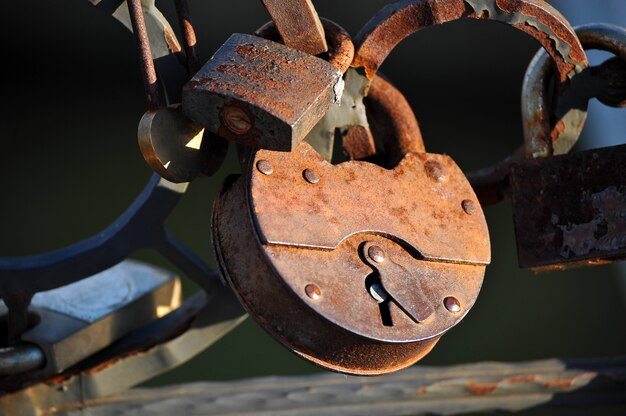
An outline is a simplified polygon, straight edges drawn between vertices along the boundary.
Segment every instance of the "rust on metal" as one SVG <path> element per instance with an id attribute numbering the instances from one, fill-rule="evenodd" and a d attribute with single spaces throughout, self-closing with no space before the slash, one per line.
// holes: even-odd
<path id="1" fill-rule="evenodd" d="M 550 4 L 537 0 L 414 0 L 394 3 L 383 8 L 361 31 L 356 38 L 357 49 L 353 66 L 362 68 L 368 78 L 372 79 L 384 61 L 395 46 L 408 36 L 426 27 L 465 18 L 488 19 L 507 24 L 528 34 L 537 40 L 551 57 L 557 70 L 558 85 L 557 89 L 559 96 L 565 92 L 573 77 L 581 73 L 588 67 L 587 59 L 581 44 L 568 22 Z M 549 147 L 551 137 L 555 146 L 561 146 L 560 141 L 570 143 L 570 139 L 562 135 L 558 129 L 562 124 L 550 125 L 550 119 L 542 113 L 538 113 L 531 141 L 534 147 Z M 534 118 L 525 116 L 526 121 Z"/>
<path id="2" fill-rule="evenodd" d="M 487 226 L 476 201 L 478 215 L 468 216 L 461 207 L 463 200 L 476 200 L 471 187 L 460 170 L 448 156 L 411 152 L 392 170 L 369 163 L 353 161 L 331 166 L 305 142 L 290 153 L 257 150 L 244 165 L 244 176 L 226 188 L 216 203 L 214 213 L 214 242 L 220 270 L 250 313 L 272 336 L 295 353 L 325 368 L 352 374 L 373 375 L 397 370 L 410 365 L 429 352 L 441 335 L 461 320 L 472 307 L 480 289 L 486 265 L 491 260 Z M 445 167 L 447 181 L 440 182 L 429 179 L 423 165 L 433 160 Z M 454 296 L 464 308 L 458 313 L 449 313 L 443 299 Z M 305 180 L 297 180 L 307 170 L 315 171 L 321 179 L 314 188 Z M 261 160 L 268 160 L 275 169 L 270 177 L 253 168 Z M 282 302 L 267 302 L 279 296 Z"/>
<path id="3" fill-rule="evenodd" d="M 376 145 L 372 134 L 369 128 L 361 125 L 353 125 L 348 128 L 342 136 L 342 147 L 350 160 L 360 160 L 376 154 Z"/>
<path id="4" fill-rule="evenodd" d="M 403 95 L 391 82 L 380 76 L 374 76 L 364 101 L 369 115 L 374 122 L 384 144 L 388 164 L 393 167 L 403 158 L 404 154 L 409 152 L 424 153 L 425 149 L 421 132 L 418 122 L 410 105 Z"/>
<path id="5" fill-rule="evenodd" d="M 327 52 L 328 48 L 323 26 L 311 0 L 262 0 L 278 30 L 285 45 L 312 55 L 318 55 L 322 53 Z"/>
<path id="6" fill-rule="evenodd" d="M 350 36 L 346 30 L 334 21 L 325 18 L 321 18 L 321 22 L 325 32 L 329 47 L 327 60 L 341 72 L 345 73 L 350 66 L 354 57 L 354 45 Z M 274 22 L 270 21 L 265 24 L 255 31 L 255 35 L 272 41 L 281 42 L 281 39 Z"/>
<path id="7" fill-rule="evenodd" d="M 197 41 L 194 27 L 191 20 L 191 16 L 188 3 L 188 0 L 174 0 L 180 27 L 183 35 L 183 41 L 186 57 L 186 65 L 189 76 L 193 75 L 200 69 L 200 65 L 196 47 Z"/>
<path id="8" fill-rule="evenodd" d="M 288 153 L 260 150 L 256 154 L 255 158 L 269 160 L 275 168 L 271 179 L 251 169 L 251 185 L 250 198 L 251 208 L 255 215 L 261 241 L 265 243 L 326 249 L 334 249 L 345 239 L 360 232 L 369 232 L 382 235 L 392 235 L 410 245 L 426 259 L 487 264 L 490 260 L 486 223 L 481 215 L 467 216 L 460 207 L 464 199 L 475 200 L 474 193 L 462 172 L 450 157 L 442 155 L 409 153 L 395 169 L 389 170 L 367 162 L 349 162 L 333 165 L 325 161 L 307 144 L 303 143 L 294 152 Z M 314 168 L 323 179 L 312 193 L 309 185 L 303 181 L 294 181 L 304 170 Z M 428 166 L 437 166 L 448 178 L 443 182 L 429 179 Z M 355 207 L 363 207 L 355 216 Z M 372 189 L 371 183 L 376 183 L 376 189 Z M 456 237 L 449 239 L 451 233 Z"/>
<path id="9" fill-rule="evenodd" d="M 332 105 L 340 99 L 343 86 L 340 72 L 326 61 L 274 42 L 250 35 L 233 34 L 183 89 L 183 110 L 188 117 L 211 131 L 233 141 L 254 147 L 285 151 L 289 151 L 300 142 Z"/>
<path id="10" fill-rule="evenodd" d="M 590 99 L 597 97 L 609 105 L 623 106 L 626 89 L 623 75 L 626 70 L 626 29 L 606 24 L 590 24 L 576 28 L 576 33 L 584 49 L 600 49 L 616 54 L 617 59 L 606 65 L 614 66 L 609 70 L 613 75 L 606 76 L 607 66 L 587 68 L 576 75 L 566 89 L 555 97 L 551 96 L 550 81 L 553 71 L 552 61 L 544 51 L 540 51 L 533 59 L 525 75 L 522 97 L 522 116 L 524 120 L 524 134 L 526 150 L 529 157 L 543 157 L 568 153 L 579 139 L 587 118 L 587 107 Z"/>
<path id="11" fill-rule="evenodd" d="M 508 24 L 527 33 L 533 37 L 545 48 L 555 61 L 561 82 L 565 82 L 587 66 L 586 56 L 574 32 L 562 16 L 553 8 L 545 2 L 536 0 L 414 0 L 394 3 L 383 8 L 361 31 L 357 36 L 356 42 L 358 46 L 353 66 L 364 68 L 369 79 L 371 79 L 389 54 L 397 44 L 410 35 L 426 27 L 465 18 L 488 19 Z"/>
<path id="12" fill-rule="evenodd" d="M 626 258 L 626 145 L 592 150 L 540 160 L 531 160 L 514 165 L 510 176 L 519 262 L 521 267 L 536 269 L 563 268 L 580 265 L 594 264 Z"/>
<path id="13" fill-rule="evenodd" d="M 157 81 L 156 71 L 154 66 L 152 54 L 142 7 L 141 0 L 129 0 L 127 1 L 132 27 L 137 43 L 138 53 L 140 61 L 144 86 L 148 102 L 148 110 L 155 110 L 161 107 L 161 103 Z"/>

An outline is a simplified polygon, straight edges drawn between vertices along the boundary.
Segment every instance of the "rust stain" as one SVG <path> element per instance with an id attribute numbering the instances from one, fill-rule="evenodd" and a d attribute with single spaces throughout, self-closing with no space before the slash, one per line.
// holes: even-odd
<path id="1" fill-rule="evenodd" d="M 165 40 L 168 45 L 169 49 L 174 53 L 178 53 L 182 51 L 180 44 L 179 44 L 175 34 L 174 34 L 172 30 L 169 26 L 165 26 L 164 28 L 164 32 L 163 32 Z"/>
<path id="2" fill-rule="evenodd" d="M 491 393 L 497 389 L 497 384 L 493 383 L 486 383 L 482 384 L 476 383 L 471 383 L 466 385 L 467 390 L 476 395 L 485 395 Z"/>

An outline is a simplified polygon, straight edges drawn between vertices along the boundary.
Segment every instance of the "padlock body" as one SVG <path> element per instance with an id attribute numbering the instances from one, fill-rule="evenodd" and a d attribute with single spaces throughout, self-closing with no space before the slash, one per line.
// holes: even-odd
<path id="1" fill-rule="evenodd" d="M 343 88 L 342 74 L 332 65 L 324 60 L 278 43 L 251 35 L 233 34 L 225 43 L 190 81 L 183 90 L 183 110 L 188 117 L 213 132 L 233 141 L 253 147 L 281 151 L 290 151 L 298 145 L 333 104 L 339 102 Z"/>
<path id="2" fill-rule="evenodd" d="M 489 241 L 485 221 L 479 206 L 472 216 L 462 209 L 463 201 L 476 200 L 470 185 L 453 161 L 444 155 L 410 154 L 392 171 L 366 162 L 348 162 L 336 166 L 325 162 L 308 144 L 302 143 L 292 154 L 264 151 L 256 152 L 242 178 L 226 187 L 216 202 L 214 213 L 214 241 L 221 272 L 252 316 L 276 339 L 295 353 L 325 368 L 350 374 L 373 375 L 398 370 L 412 364 L 429 352 L 441 335 L 461 320 L 473 305 L 480 289 L 486 265 L 490 259 Z M 395 265 L 393 270 L 364 261 L 365 244 L 374 245 L 387 254 L 384 265 Z M 379 279 L 395 298 L 380 303 L 368 292 L 372 279 Z M 433 163 L 442 164 L 446 178 L 433 179 L 428 175 Z M 455 312 L 447 311 L 444 300 L 452 296 L 463 306 Z M 254 168 L 261 161 L 269 162 L 273 168 L 271 175 Z M 306 169 L 315 171 L 320 180 L 311 182 Z M 430 312 L 420 317 L 419 310 L 424 301 Z M 419 320 L 405 311 L 417 308 Z"/>
<path id="3" fill-rule="evenodd" d="M 510 179 L 519 263 L 521 267 L 540 270 L 603 263 L 626 258 L 626 145 L 591 150 L 543 159 L 531 160 L 518 163 L 512 167 Z"/>

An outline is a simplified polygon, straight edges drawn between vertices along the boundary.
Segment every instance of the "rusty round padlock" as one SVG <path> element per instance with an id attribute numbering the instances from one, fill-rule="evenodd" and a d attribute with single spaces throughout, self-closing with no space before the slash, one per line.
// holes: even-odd
<path id="1" fill-rule="evenodd" d="M 242 159 L 243 176 L 226 182 L 215 203 L 213 222 L 214 247 L 222 276 L 235 291 L 245 308 L 270 335 L 299 356 L 330 370 L 356 375 L 378 375 L 405 368 L 425 356 L 445 333 L 465 316 L 476 300 L 490 256 L 489 237 L 485 219 L 475 194 L 459 167 L 448 156 L 422 153 L 421 135 L 396 136 L 397 143 L 386 142 L 391 169 L 361 161 L 350 161 L 335 165 L 330 164 L 304 141 L 291 153 L 265 150 L 249 151 Z M 389 126 L 403 125 L 403 120 L 390 120 Z"/>

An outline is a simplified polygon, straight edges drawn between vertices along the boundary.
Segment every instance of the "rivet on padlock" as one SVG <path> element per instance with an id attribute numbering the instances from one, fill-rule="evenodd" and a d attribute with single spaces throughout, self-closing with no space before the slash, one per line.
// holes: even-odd
<path id="1" fill-rule="evenodd" d="M 183 89 L 183 108 L 186 115 L 210 131 L 230 140 L 257 148 L 284 151 L 291 151 L 298 145 L 332 105 L 340 101 L 343 89 L 342 72 L 327 61 L 272 41 L 245 34 L 233 34 Z"/>
<path id="2" fill-rule="evenodd" d="M 571 154 L 518 162 L 512 165 L 509 180 L 511 189 L 518 255 L 520 266 L 537 270 L 603 263 L 626 258 L 626 144 L 609 148 L 588 150 Z M 594 24 L 581 27 L 576 30 L 584 46 L 605 49 L 615 54 L 626 64 L 626 29 L 610 25 Z M 532 92 L 539 91 L 539 97 L 546 97 L 545 68 L 551 64 L 548 57 L 539 53 L 529 68 L 526 78 L 535 82 L 526 82 L 523 97 L 523 106 L 528 113 L 549 112 L 549 108 L 540 104 Z M 568 136 L 577 138 L 582 129 L 582 125 L 566 126 Z M 574 106 L 578 109 L 585 109 L 590 96 L 582 95 L 583 102 Z M 586 88 L 585 92 L 594 91 L 589 86 L 581 85 Z M 527 150 L 532 141 L 526 139 Z M 607 92 L 603 87 L 599 93 Z M 527 136 L 534 131 L 526 131 Z"/>

